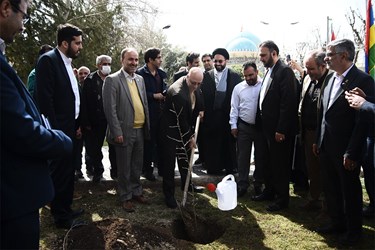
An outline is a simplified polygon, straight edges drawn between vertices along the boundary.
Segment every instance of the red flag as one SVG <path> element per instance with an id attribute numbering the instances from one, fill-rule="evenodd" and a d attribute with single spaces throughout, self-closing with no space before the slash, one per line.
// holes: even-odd
<path id="1" fill-rule="evenodd" d="M 335 40 L 336 39 L 334 31 L 332 25 L 331 26 L 331 41 Z"/>

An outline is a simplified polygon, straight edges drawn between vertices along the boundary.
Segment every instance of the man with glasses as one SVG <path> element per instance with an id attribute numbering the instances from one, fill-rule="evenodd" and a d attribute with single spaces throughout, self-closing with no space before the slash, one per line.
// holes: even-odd
<path id="1" fill-rule="evenodd" d="M 229 54 L 227 50 L 223 48 L 219 48 L 214 50 L 212 54 L 214 58 L 214 69 L 204 73 L 204 78 L 201 87 L 204 99 L 205 107 L 205 116 L 202 124 L 202 131 L 200 140 L 205 142 L 199 146 L 204 147 L 205 157 L 205 165 L 208 174 L 221 174 L 224 168 L 227 174 L 231 174 L 235 172 L 237 167 L 236 154 L 236 142 L 231 133 L 231 128 L 229 122 L 230 105 L 233 88 L 242 81 L 240 75 L 226 66 L 229 59 Z"/>
<path id="2" fill-rule="evenodd" d="M 24 26 L 30 19 L 30 16 L 25 12 L 21 10 L 19 6 L 18 7 L 17 2 L 22 2 L 20 1 L 9 1 L 12 6 L 16 11 L 20 12 L 23 16 L 22 19 L 23 19 L 22 21 Z"/>
<path id="3" fill-rule="evenodd" d="M 35 96 L 41 113 L 48 118 L 52 128 L 59 128 L 73 140 L 79 127 L 80 96 L 78 83 L 73 71 L 71 63 L 72 59 L 77 58 L 82 48 L 82 31 L 78 28 L 70 24 L 58 25 L 57 36 L 57 40 L 58 46 L 53 50 L 46 53 L 40 57 L 36 69 L 36 77 Z M 74 178 L 75 170 L 73 164 L 73 152 L 63 158 L 55 159 L 50 163 L 51 175 L 54 183 L 55 191 L 55 196 L 51 203 L 51 213 L 58 228 L 71 228 L 75 222 L 74 219 L 83 214 L 84 209 L 73 210 L 71 209 L 74 187 Z"/>
<path id="4" fill-rule="evenodd" d="M 15 35 L 24 30 L 24 24 L 27 18 L 26 14 L 29 2 L 25 0 L 0 0 L 0 92 L 1 124 L 0 131 L 1 137 L 0 156 L 1 182 L 0 209 L 1 213 L 0 244 L 0 249 L 39 249 L 39 238 L 40 232 L 39 209 L 45 205 L 53 198 L 54 190 L 48 167 L 48 161 L 66 155 L 72 151 L 72 140 L 61 131 L 50 129 L 42 120 L 41 116 L 31 96 L 13 68 L 7 62 L 4 55 L 5 43 L 12 43 Z"/>
<path id="5" fill-rule="evenodd" d="M 86 164 L 87 175 L 92 175 L 92 181 L 96 183 L 100 182 L 103 176 L 104 168 L 102 161 L 103 158 L 102 149 L 103 144 L 107 127 L 107 121 L 104 112 L 103 107 L 102 92 L 103 82 L 107 75 L 109 75 L 111 71 L 111 66 L 112 58 L 107 55 L 101 55 L 96 58 L 97 70 L 89 75 L 85 78 L 82 91 L 81 114 L 81 127 L 85 137 L 85 147 L 89 160 Z M 111 177 L 116 178 L 117 174 L 117 170 L 115 161 L 114 152 L 112 145 L 108 144 L 111 149 L 109 152 L 109 158 L 111 160 Z"/>
<path id="6" fill-rule="evenodd" d="M 350 90 L 359 87 L 367 96 L 374 96 L 374 80 L 367 74 L 357 68 L 353 62 L 355 55 L 355 47 L 353 41 L 345 39 L 331 41 L 327 46 L 325 61 L 330 69 L 335 72 L 329 81 L 325 82 L 321 91 L 321 99 L 319 108 L 318 119 L 317 142 L 314 146 L 314 151 L 319 157 L 321 165 L 323 181 L 323 186 L 327 204 L 328 213 L 331 219 L 331 223 L 318 229 L 318 232 L 325 234 L 331 234 L 344 233 L 340 239 L 340 243 L 347 245 L 355 245 L 360 240 L 362 232 L 362 189 L 359 176 L 360 172 L 360 162 L 366 141 L 366 137 L 368 133 L 368 123 L 374 121 L 366 117 L 366 114 L 351 108 L 345 97 L 345 90 Z"/>
<path id="7" fill-rule="evenodd" d="M 166 205 L 170 208 L 177 208 L 177 203 L 174 196 L 175 192 L 175 180 L 174 182 L 176 156 L 181 179 L 181 190 L 185 189 L 184 188 L 188 170 L 191 151 L 197 147 L 194 138 L 194 134 L 196 119 L 198 115 L 202 116 L 203 106 L 202 97 L 200 93 L 199 86 L 203 79 L 203 74 L 200 68 L 194 67 L 189 70 L 188 75 L 180 78 L 169 87 L 166 98 L 165 108 L 162 115 L 160 129 L 163 136 L 162 148 L 163 160 L 163 191 L 165 198 Z M 202 192 L 203 190 L 189 184 L 189 191 Z"/>

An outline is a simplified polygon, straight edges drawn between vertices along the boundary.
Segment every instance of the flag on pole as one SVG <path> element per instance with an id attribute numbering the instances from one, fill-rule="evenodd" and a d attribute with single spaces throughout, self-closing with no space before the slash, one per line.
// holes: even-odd
<path id="1" fill-rule="evenodd" d="M 333 29 L 333 25 L 331 23 L 331 41 L 334 41 L 336 39 L 335 34 Z"/>
<path id="2" fill-rule="evenodd" d="M 369 74 L 374 78 L 375 78 L 375 29 L 373 11 L 371 0 L 368 0 L 367 6 L 366 19 L 366 27 L 365 48 L 365 71 Z"/>

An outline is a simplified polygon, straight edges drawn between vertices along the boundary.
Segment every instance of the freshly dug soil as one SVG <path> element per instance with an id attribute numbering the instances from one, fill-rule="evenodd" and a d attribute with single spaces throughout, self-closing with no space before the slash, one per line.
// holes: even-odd
<path id="1" fill-rule="evenodd" d="M 105 219 L 105 220 L 88 224 L 72 229 L 67 235 L 65 241 L 66 245 L 66 249 L 175 249 L 180 245 L 179 240 L 175 239 L 170 233 L 164 232 L 159 228 L 155 228 L 138 225 L 132 225 L 127 219 Z"/>

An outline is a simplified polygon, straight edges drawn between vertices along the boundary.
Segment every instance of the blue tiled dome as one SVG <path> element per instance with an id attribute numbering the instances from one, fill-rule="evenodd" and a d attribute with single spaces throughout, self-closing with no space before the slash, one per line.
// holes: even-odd
<path id="1" fill-rule="evenodd" d="M 238 35 L 228 43 L 226 47 L 229 52 L 242 51 L 257 51 L 258 47 L 258 46 L 261 42 L 258 37 L 257 37 L 253 34 L 249 32 L 242 32 Z"/>

